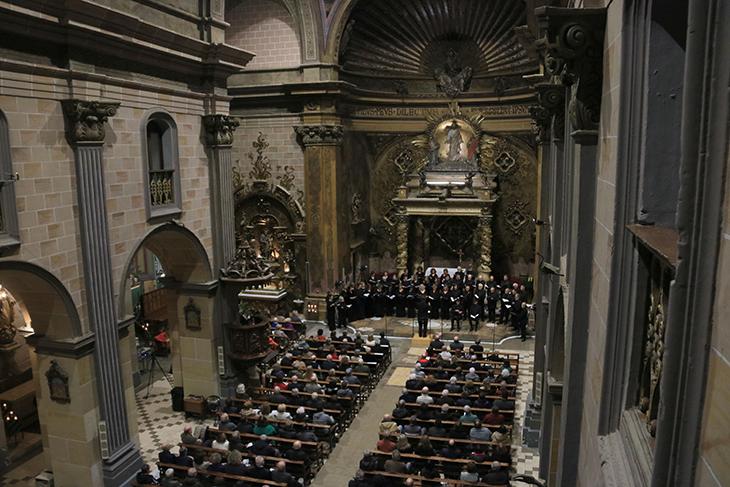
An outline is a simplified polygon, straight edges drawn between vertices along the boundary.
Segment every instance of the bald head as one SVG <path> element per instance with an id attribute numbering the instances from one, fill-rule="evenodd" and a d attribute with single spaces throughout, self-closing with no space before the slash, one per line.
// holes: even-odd
<path id="1" fill-rule="evenodd" d="M 286 465 L 287 464 L 283 461 L 279 461 L 276 465 L 277 470 L 280 471 L 285 471 Z"/>
<path id="2" fill-rule="evenodd" d="M 301 441 L 298 440 L 294 442 L 292 447 L 293 447 L 294 450 L 300 450 L 302 445 Z"/>

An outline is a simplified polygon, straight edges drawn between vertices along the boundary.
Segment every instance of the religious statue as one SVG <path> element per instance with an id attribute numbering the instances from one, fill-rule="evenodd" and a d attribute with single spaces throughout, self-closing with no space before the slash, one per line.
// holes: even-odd
<path id="1" fill-rule="evenodd" d="M 17 330 L 14 324 L 15 314 L 14 303 L 11 297 L 3 290 L 0 296 L 0 345 L 7 345 L 13 343 Z"/>
<path id="2" fill-rule="evenodd" d="M 435 166 L 438 162 L 438 156 L 440 148 L 441 147 L 439 143 L 435 138 L 431 138 L 429 141 L 428 162 L 430 166 Z"/>
<path id="3" fill-rule="evenodd" d="M 461 154 L 463 139 L 459 126 L 455 120 L 449 127 L 447 133 L 446 142 L 448 145 L 447 159 L 451 161 L 457 161 L 461 159 Z"/>
<path id="4" fill-rule="evenodd" d="M 363 203 L 361 195 L 357 192 L 354 192 L 352 199 L 352 211 L 353 215 L 351 223 L 352 225 L 358 224 L 364 221 L 362 214 L 362 209 Z"/>
<path id="5" fill-rule="evenodd" d="M 455 49 L 450 49 L 447 54 L 444 69 L 436 69 L 434 73 L 434 77 L 437 83 L 437 91 L 444 92 L 451 98 L 456 98 L 460 93 L 468 91 L 473 74 L 473 69 L 469 67 L 462 68 Z"/>

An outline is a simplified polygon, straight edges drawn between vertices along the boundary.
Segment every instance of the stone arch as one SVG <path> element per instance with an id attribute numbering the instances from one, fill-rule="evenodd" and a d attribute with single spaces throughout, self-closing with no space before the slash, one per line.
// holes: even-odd
<path id="1" fill-rule="evenodd" d="M 198 238 L 192 231 L 181 225 L 173 222 L 169 222 L 156 227 L 149 232 L 137 243 L 129 255 L 120 284 L 118 313 L 120 318 L 132 315 L 131 298 L 128 270 L 137 253 L 144 248 L 148 249 L 159 259 L 167 278 L 182 282 L 207 282 L 214 279 L 209 258 L 205 249 Z"/>
<path id="2" fill-rule="evenodd" d="M 326 49 L 323 54 L 322 59 L 323 62 L 328 62 L 339 63 L 339 58 L 340 46 L 343 39 L 343 35 L 353 9 L 357 5 L 360 0 L 342 0 L 339 4 L 330 23 L 326 41 Z"/>
<path id="3" fill-rule="evenodd" d="M 72 341 L 85 334 L 75 303 L 65 286 L 56 276 L 39 266 L 28 262 L 16 260 L 1 260 L 0 265 L 0 283 L 11 292 L 13 296 L 24 311 L 30 317 L 31 323 L 36 335 L 47 340 L 61 340 Z"/>
<path id="4" fill-rule="evenodd" d="M 226 31 L 225 38 L 227 44 L 253 52 L 257 56 L 247 65 L 247 69 L 268 68 L 282 68 L 299 66 L 302 60 L 302 52 L 300 40 L 300 25 L 290 11 L 293 2 L 269 0 L 235 0 L 227 3 L 226 8 L 226 20 L 230 25 Z"/>

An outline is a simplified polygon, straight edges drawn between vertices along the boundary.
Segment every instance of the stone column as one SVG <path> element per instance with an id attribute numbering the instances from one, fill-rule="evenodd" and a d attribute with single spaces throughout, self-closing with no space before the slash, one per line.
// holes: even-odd
<path id="1" fill-rule="evenodd" d="M 487 279 L 491 271 L 491 256 L 492 234 L 491 223 L 492 225 L 492 214 L 484 214 L 478 217 L 478 221 L 476 234 L 477 238 L 477 249 L 479 253 L 479 260 L 477 273 Z"/>
<path id="2" fill-rule="evenodd" d="M 203 125 L 205 129 L 206 152 L 208 157 L 211 210 L 211 223 L 213 242 L 213 260 L 214 278 L 218 277 L 219 269 L 224 268 L 234 257 L 236 245 L 235 236 L 235 209 L 231 149 L 233 141 L 233 133 L 240 122 L 227 115 L 203 115 Z M 232 297 L 219 286 L 215 298 L 215 311 L 212 325 L 214 332 L 214 351 L 220 346 L 225 348 L 224 357 L 227 357 L 228 348 L 224 323 L 229 323 L 236 319 L 235 312 L 237 308 L 237 296 Z M 226 373 L 220 376 L 220 390 L 225 395 L 231 395 L 238 382 L 228 360 L 224 358 Z M 180 327 L 179 332 L 184 333 L 184 327 Z M 186 389 L 185 394 L 192 392 Z M 230 302 L 234 298 L 236 302 Z"/>
<path id="3" fill-rule="evenodd" d="M 340 227 L 338 213 L 338 163 L 341 159 L 341 147 L 344 131 L 342 125 L 308 125 L 294 127 L 304 149 L 305 173 L 307 252 L 310 272 L 309 281 L 310 296 L 323 297 L 326 292 L 339 278 L 339 269 L 349 266 L 348 229 Z"/>
<path id="4" fill-rule="evenodd" d="M 67 124 L 67 137 L 74 150 L 80 233 L 87 307 L 90 324 L 96 335 L 96 345 L 94 351 L 96 379 L 100 419 L 105 422 L 106 432 L 102 435 L 102 445 L 106 447 L 102 453 L 104 485 L 110 487 L 128 484 L 141 464 L 140 453 L 130 438 L 117 323 L 114 307 L 114 293 L 105 187 L 103 148 L 105 133 L 104 124 L 108 118 L 115 115 L 119 104 L 76 100 L 63 100 L 62 104 Z"/>

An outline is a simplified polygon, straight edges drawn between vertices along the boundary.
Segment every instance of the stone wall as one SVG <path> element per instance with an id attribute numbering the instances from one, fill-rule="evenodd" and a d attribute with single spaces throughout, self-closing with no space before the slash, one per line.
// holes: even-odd
<path id="1" fill-rule="evenodd" d="M 251 144 L 257 140 L 260 132 L 270 145 L 262 154 L 269 158 L 271 176 L 269 181 L 274 184 L 280 184 L 281 179 L 276 179 L 284 174 L 284 166 L 292 166 L 294 178 L 291 192 L 296 197 L 297 189 L 304 191 L 304 158 L 302 149 L 297 140 L 294 126 L 301 124 L 299 116 L 255 116 L 245 115 L 240 118 L 241 123 L 235 134 L 232 157 L 234 166 L 238 165 L 240 173 L 244 176 L 245 183 L 251 181 L 249 174 L 252 168 L 252 160 L 248 157 L 250 153 L 256 159 L 256 150 Z"/>
<path id="2" fill-rule="evenodd" d="M 226 31 L 226 43 L 256 54 L 255 58 L 247 65 L 247 69 L 268 68 L 280 68 L 298 66 L 301 61 L 301 51 L 297 24 L 287 9 L 278 3 L 268 0 L 245 0 L 238 2 L 232 1 L 227 5 L 226 20 L 231 25 Z"/>
<path id="3" fill-rule="evenodd" d="M 730 442 L 730 414 L 728 407 L 730 399 L 730 303 L 727 298 L 730 294 L 730 180 L 727 176 L 730 172 L 730 163 L 726 171 L 724 215 L 716 281 L 713 329 L 709 365 L 709 372 L 706 391 L 702 433 L 695 485 L 699 487 L 730 487 Z"/>
<path id="4" fill-rule="evenodd" d="M 616 177 L 620 71 L 621 63 L 621 39 L 623 0 L 611 2 L 608 9 L 604 48 L 603 67 L 604 75 L 599 136 L 599 156 L 596 189 L 596 203 L 594 235 L 591 312 L 588 337 L 588 348 L 585 367 L 584 397 L 579 466 L 579 478 L 581 485 L 595 487 L 603 485 L 604 481 L 599 454 L 597 439 L 607 322 L 609 302 L 609 289 L 613 240 L 615 184 Z"/>
<path id="5" fill-rule="evenodd" d="M 57 77 L 43 77 L 20 72 L 2 72 L 2 77 L 8 81 L 0 89 L 0 107 L 8 118 L 14 170 L 18 172 L 20 179 L 15 186 L 18 206 L 21 246 L 11 257 L 37 264 L 53 273 L 67 287 L 79 310 L 84 329 L 88 330 L 85 305 L 81 257 L 77 239 L 79 235 L 73 152 L 66 142 L 60 100 L 74 95 L 120 102 L 121 106 L 116 116 L 110 119 L 105 148 L 106 188 L 115 290 L 125 276 L 126 268 L 138 243 L 154 225 L 146 222 L 143 185 L 146 177 L 140 150 L 140 120 L 145 110 L 162 108 L 169 111 L 177 122 L 183 211 L 180 218 L 202 243 L 208 255 L 212 255 L 212 240 L 210 226 L 207 159 L 201 137 L 201 117 L 203 113 L 203 97 L 198 95 L 171 94 L 169 90 L 157 90 L 153 85 L 142 89 L 123 88 L 120 83 L 98 83 L 79 81 L 69 88 L 60 69 Z"/>

